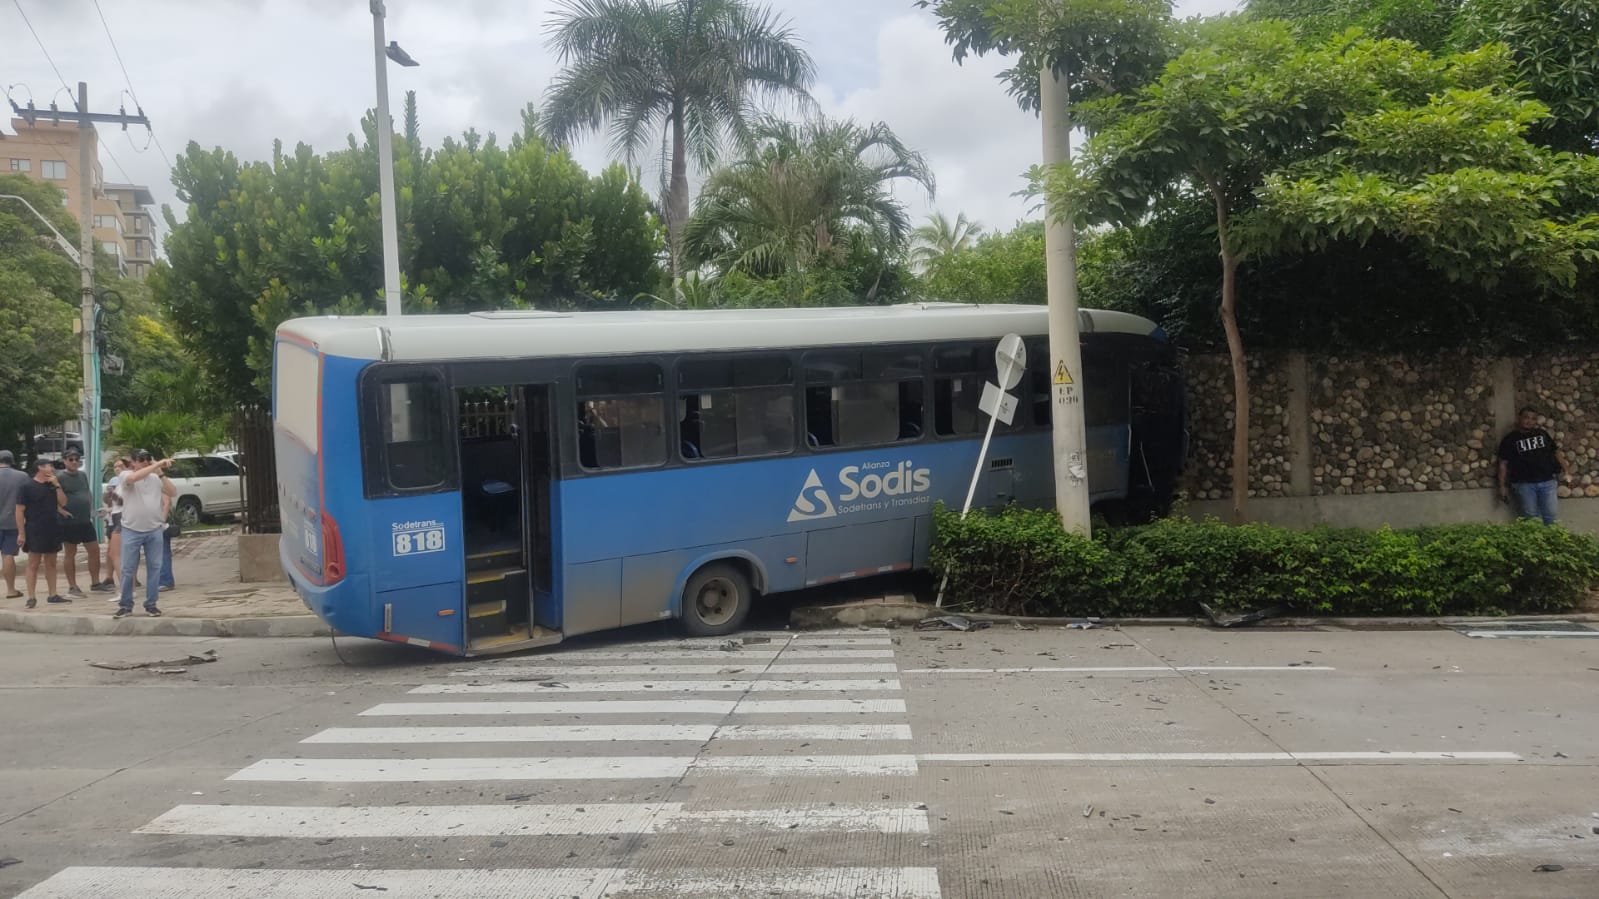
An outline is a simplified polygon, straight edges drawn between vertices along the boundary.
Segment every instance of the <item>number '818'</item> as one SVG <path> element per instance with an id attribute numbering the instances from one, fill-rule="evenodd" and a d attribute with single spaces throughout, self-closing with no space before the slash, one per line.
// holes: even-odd
<path id="1" fill-rule="evenodd" d="M 443 531 L 438 529 L 432 529 L 423 531 L 398 533 L 393 535 L 395 556 L 418 553 L 436 552 L 444 549 L 445 540 Z"/>

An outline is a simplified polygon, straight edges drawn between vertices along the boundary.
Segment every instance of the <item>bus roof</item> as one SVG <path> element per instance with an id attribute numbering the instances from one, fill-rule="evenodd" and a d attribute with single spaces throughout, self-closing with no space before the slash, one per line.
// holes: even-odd
<path id="1" fill-rule="evenodd" d="M 397 361 L 460 361 L 476 359 L 547 357 L 585 357 L 693 351 L 717 351 L 905 343 L 967 339 L 997 339 L 1009 333 L 1038 336 L 1047 332 L 1047 312 L 1043 306 L 923 303 L 888 306 L 781 309 L 657 310 L 570 313 L 522 310 L 450 315 L 312 317 L 287 321 L 278 328 L 278 337 L 308 343 L 326 354 L 349 358 Z M 1124 312 L 1081 310 L 1080 325 L 1082 332 L 1152 335 L 1159 331 L 1154 321 Z"/>

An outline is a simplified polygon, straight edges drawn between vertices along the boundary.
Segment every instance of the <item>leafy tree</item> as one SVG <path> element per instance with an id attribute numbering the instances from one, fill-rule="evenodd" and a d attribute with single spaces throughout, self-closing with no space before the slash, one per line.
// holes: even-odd
<path id="1" fill-rule="evenodd" d="M 984 225 L 974 220 L 969 220 L 964 212 L 959 213 L 953 222 L 942 213 L 936 211 L 928 218 L 927 223 L 915 229 L 911 236 L 913 243 L 910 259 L 913 265 L 924 271 L 935 262 L 971 248 L 984 233 Z"/>
<path id="2" fill-rule="evenodd" d="M 754 128 L 751 141 L 742 155 L 711 175 L 704 186 L 684 237 L 689 260 L 709 264 L 724 273 L 736 270 L 760 278 L 804 273 L 816 267 L 833 266 L 864 248 L 884 263 L 904 252 L 911 233 L 909 214 L 893 193 L 895 183 L 906 180 L 933 193 L 934 177 L 922 156 L 906 147 L 883 122 L 869 125 L 816 118 L 802 125 L 768 118 Z"/>
<path id="3" fill-rule="evenodd" d="M 176 160 L 173 181 L 189 210 L 183 222 L 167 209 L 166 261 L 155 266 L 148 283 L 180 343 L 199 367 L 209 392 L 222 404 L 265 401 L 273 332 L 284 319 L 320 313 L 363 314 L 381 309 L 381 250 L 374 120 L 363 122 L 367 140 L 321 156 L 303 143 L 290 154 L 277 145 L 269 162 L 245 163 L 220 148 L 208 152 L 193 144 Z M 471 131 L 433 151 L 404 142 L 395 159 L 402 276 L 407 312 L 456 311 L 535 305 L 567 307 L 626 303 L 654 286 L 660 237 L 647 195 L 618 165 L 591 177 L 564 152 L 553 151 L 530 130 L 527 118 L 525 128 L 504 147 Z"/>
<path id="4" fill-rule="evenodd" d="M 1064 166 L 1050 176 L 1051 205 L 1058 209 L 1083 204 L 1096 219 L 1132 223 L 1158 209 L 1203 196 L 1211 204 L 1221 265 L 1220 316 L 1234 373 L 1233 513 L 1242 521 L 1247 500 L 1248 386 L 1244 346 L 1237 313 L 1239 267 L 1249 255 L 1282 251 L 1290 225 L 1283 216 L 1257 213 L 1257 193 L 1282 172 L 1316 159 L 1331 167 L 1357 167 L 1372 160 L 1367 156 L 1351 157 L 1351 128 L 1416 117 L 1439 95 L 1458 101 L 1466 90 L 1502 90 L 1505 68 L 1491 51 L 1438 59 L 1407 42 L 1359 40 L 1354 32 L 1310 48 L 1299 47 L 1289 24 L 1268 21 L 1238 23 L 1219 32 L 1212 43 L 1192 48 L 1168 64 L 1159 80 L 1139 91 L 1132 105 L 1096 110 L 1098 130 L 1090 140 L 1079 172 Z M 1438 146 L 1440 168 L 1465 162 L 1446 144 Z M 1406 160 L 1427 151 L 1410 148 Z"/>
<path id="5" fill-rule="evenodd" d="M 929 299 L 953 302 L 1043 304 L 1047 302 L 1047 284 L 1044 248 L 1044 226 L 1042 222 L 1019 224 L 1009 233 L 983 235 L 968 249 L 939 256 L 929 263 L 919 282 L 920 292 Z"/>
<path id="6" fill-rule="evenodd" d="M 80 303 L 78 267 L 58 249 L 48 229 L 27 208 L 12 200 L 0 200 L 0 384 L 4 385 L 5 400 L 0 403 L 0 445 L 18 451 L 28 444 L 36 426 L 55 425 L 77 415 L 77 388 L 82 384 L 80 343 L 72 328 Z M 55 186 L 20 175 L 0 175 L 0 194 L 23 196 L 64 235 L 76 235 L 76 222 L 62 210 L 62 193 Z"/>
<path id="7" fill-rule="evenodd" d="M 1540 141 L 1556 149 L 1592 154 L 1599 153 L 1599 3 L 1594 0 L 1473 0 L 1465 4 L 1458 22 L 1457 40 L 1466 48 L 1494 41 L 1505 44 L 1514 56 L 1517 76 L 1552 113 L 1539 124 L 1535 132 Z"/>
<path id="8" fill-rule="evenodd" d="M 1458 14 L 1465 3 L 1461 0 L 1248 0 L 1246 7 L 1248 16 L 1258 19 L 1276 18 L 1294 22 L 1299 27 L 1301 37 L 1313 41 L 1324 41 L 1351 28 L 1359 28 L 1367 37 L 1409 40 L 1428 50 L 1439 51 L 1449 47 Z"/>
<path id="9" fill-rule="evenodd" d="M 727 133 L 742 135 L 747 129 L 756 99 L 807 99 L 815 67 L 787 24 L 768 8 L 740 0 L 563 0 L 551 29 L 551 44 L 566 67 L 553 83 L 545 108 L 544 129 L 552 140 L 562 145 L 579 135 L 609 127 L 614 149 L 632 163 L 664 126 L 669 146 L 669 179 L 663 199 L 674 277 L 682 273 L 683 233 L 691 212 L 687 167 L 691 154 L 701 168 L 710 168 Z"/>

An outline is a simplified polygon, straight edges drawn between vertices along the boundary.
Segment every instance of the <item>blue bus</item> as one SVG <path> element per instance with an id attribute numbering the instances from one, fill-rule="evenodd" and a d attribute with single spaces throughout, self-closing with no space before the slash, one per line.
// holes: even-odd
<path id="1" fill-rule="evenodd" d="M 1007 332 L 1027 338 L 1030 364 L 1013 422 L 998 429 L 979 485 L 976 506 L 1053 503 L 1046 311 L 1042 307 L 918 304 L 862 308 L 574 313 L 507 311 L 445 316 L 307 318 L 285 322 L 275 334 L 273 409 L 282 519 L 281 562 L 305 604 L 337 631 L 473 656 L 549 645 L 579 634 L 675 617 L 691 635 L 719 635 L 738 630 L 756 597 L 927 566 L 934 502 L 962 503 L 987 419 L 977 408 L 984 382 L 996 380 L 994 349 Z M 1152 321 L 1119 312 L 1083 311 L 1081 321 L 1089 484 L 1095 507 L 1114 518 L 1149 516 L 1167 508 L 1187 450 L 1183 388 L 1176 352 Z"/>

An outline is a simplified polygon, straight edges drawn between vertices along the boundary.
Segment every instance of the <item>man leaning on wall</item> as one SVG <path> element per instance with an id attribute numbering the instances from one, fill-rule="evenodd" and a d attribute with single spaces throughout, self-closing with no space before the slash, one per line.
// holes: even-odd
<path id="1" fill-rule="evenodd" d="M 1538 411 L 1529 405 L 1519 410 L 1516 427 L 1502 439 L 1498 451 L 1499 498 L 1509 503 L 1513 493 L 1518 516 L 1524 518 L 1541 520 L 1546 525 L 1555 524 L 1559 477 L 1570 481 L 1571 473 L 1569 464 L 1549 432 L 1538 426 Z"/>

